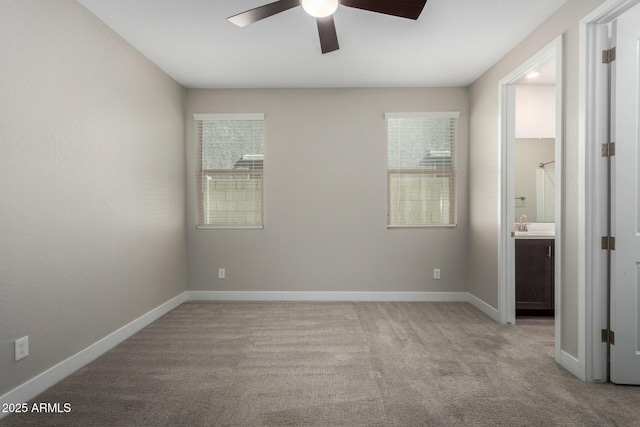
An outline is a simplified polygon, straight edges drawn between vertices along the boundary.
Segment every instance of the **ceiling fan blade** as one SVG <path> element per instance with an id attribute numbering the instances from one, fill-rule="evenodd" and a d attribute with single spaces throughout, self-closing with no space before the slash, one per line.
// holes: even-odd
<path id="1" fill-rule="evenodd" d="M 244 27 L 250 24 L 282 12 L 295 7 L 300 6 L 300 0 L 280 0 L 275 2 L 258 7 L 227 18 L 231 22 L 240 27 Z"/>
<path id="2" fill-rule="evenodd" d="M 317 23 L 321 46 L 321 49 L 323 54 L 338 50 L 339 46 L 337 36 L 334 20 L 332 15 L 322 18 L 317 18 Z"/>
<path id="3" fill-rule="evenodd" d="M 405 18 L 417 20 L 421 13 L 427 1 L 428 0 L 342 0 L 341 5 L 365 10 Z"/>

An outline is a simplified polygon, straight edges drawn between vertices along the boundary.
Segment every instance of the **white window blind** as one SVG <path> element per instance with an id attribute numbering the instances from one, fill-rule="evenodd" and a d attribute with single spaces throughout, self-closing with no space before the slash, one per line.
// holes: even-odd
<path id="1" fill-rule="evenodd" d="M 388 227 L 443 226 L 455 226 L 456 219 L 456 135 L 459 112 L 437 112 L 435 113 L 389 113 L 385 115 L 388 127 Z"/>
<path id="2" fill-rule="evenodd" d="M 198 205 L 197 228 L 263 228 L 264 118 L 264 114 L 195 114 L 196 138 L 198 146 L 197 173 Z"/>

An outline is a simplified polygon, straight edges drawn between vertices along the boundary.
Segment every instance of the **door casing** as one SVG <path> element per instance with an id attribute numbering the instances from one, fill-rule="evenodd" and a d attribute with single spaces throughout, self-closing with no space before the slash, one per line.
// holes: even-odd
<path id="1" fill-rule="evenodd" d="M 515 239 L 510 236 L 515 227 L 515 86 L 530 71 L 555 57 L 556 69 L 556 96 L 555 162 L 556 176 L 555 213 L 556 223 L 555 252 L 555 338 L 556 360 L 561 363 L 561 352 L 562 314 L 561 310 L 562 284 L 562 196 L 563 140 L 564 136 L 563 115 L 563 36 L 560 36 L 519 66 L 499 82 L 499 109 L 500 113 L 499 130 L 500 139 L 499 206 L 499 211 L 498 278 L 498 309 L 500 322 L 504 324 L 515 324 Z"/>

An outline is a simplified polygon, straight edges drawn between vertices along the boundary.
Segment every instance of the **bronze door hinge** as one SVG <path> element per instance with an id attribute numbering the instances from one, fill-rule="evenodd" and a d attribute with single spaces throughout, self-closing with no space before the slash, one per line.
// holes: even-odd
<path id="1" fill-rule="evenodd" d="M 603 50 L 602 55 L 602 61 L 604 64 L 608 64 L 616 60 L 616 49 L 617 48 L 613 47 L 612 48 L 607 50 Z"/>
<path id="2" fill-rule="evenodd" d="M 602 238 L 602 249 L 605 250 L 611 250 L 611 251 L 615 250 L 615 237 L 605 236 L 603 237 Z"/>
<path id="3" fill-rule="evenodd" d="M 615 333 L 612 331 L 607 329 L 603 329 L 601 332 L 602 336 L 602 341 L 603 343 L 607 343 L 613 345 L 615 345 Z"/>

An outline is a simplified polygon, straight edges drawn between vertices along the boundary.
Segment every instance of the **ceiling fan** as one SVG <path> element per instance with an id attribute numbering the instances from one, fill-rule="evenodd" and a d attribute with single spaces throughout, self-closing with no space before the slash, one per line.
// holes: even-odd
<path id="1" fill-rule="evenodd" d="M 292 8 L 300 6 L 310 15 L 316 18 L 317 22 L 322 53 L 328 53 L 339 49 L 337 35 L 333 15 L 339 5 L 415 20 L 419 17 L 425 5 L 428 0 L 279 0 L 272 3 L 243 12 L 228 18 L 228 20 L 238 26 L 243 27 Z"/>

